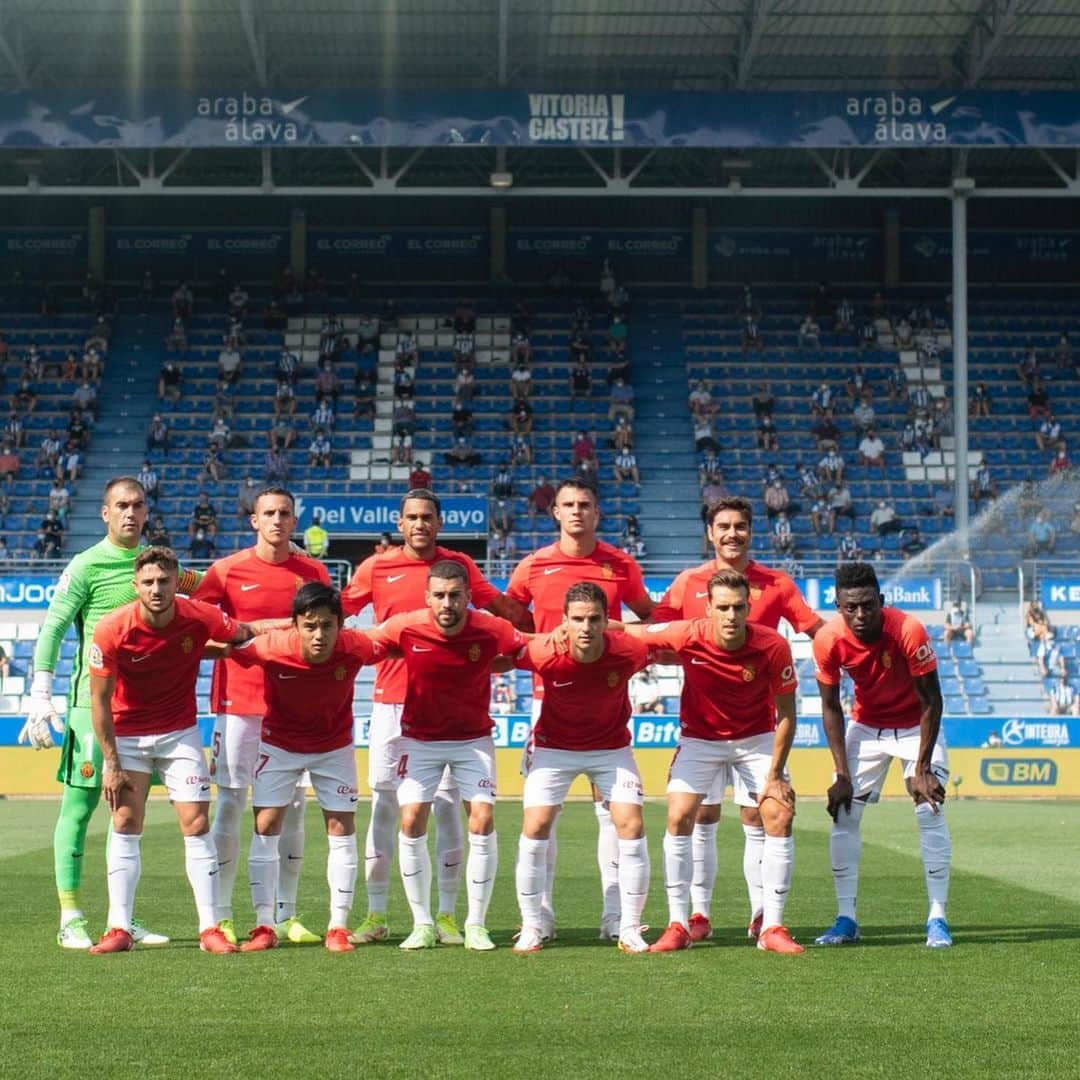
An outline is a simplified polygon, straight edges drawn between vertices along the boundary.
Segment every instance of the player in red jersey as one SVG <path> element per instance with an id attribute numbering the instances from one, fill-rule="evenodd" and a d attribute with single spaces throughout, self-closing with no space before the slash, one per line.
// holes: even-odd
<path id="1" fill-rule="evenodd" d="M 252 636 L 253 629 L 214 607 L 177 596 L 178 562 L 169 548 L 150 547 L 134 559 L 134 583 L 139 599 L 104 616 L 95 627 L 89 658 L 91 707 L 94 729 L 104 755 L 102 789 L 112 813 L 113 835 L 107 851 L 109 907 L 108 930 L 90 953 L 128 952 L 133 946 L 131 918 L 141 867 L 140 846 L 148 788 L 155 771 L 163 779 L 176 810 L 185 843 L 186 867 L 198 911 L 201 949 L 219 954 L 237 951 L 216 926 L 217 862 L 208 816 L 210 779 L 196 720 L 195 686 L 203 650 L 208 641 L 243 642 Z"/>
<path id="2" fill-rule="evenodd" d="M 649 864 L 642 812 L 642 782 L 631 748 L 629 678 L 650 663 L 649 646 L 625 634 L 607 632 L 607 597 L 600 585 L 582 581 L 565 591 L 563 618 L 569 645 L 557 647 L 550 637 L 535 637 L 516 661 L 516 666 L 536 673 L 545 684 L 541 710 L 533 730 L 524 791 L 524 818 L 515 879 L 523 927 L 514 948 L 519 953 L 539 951 L 545 939 L 542 899 L 546 875 L 548 838 L 571 784 L 578 775 L 585 774 L 607 803 L 618 837 L 618 876 L 621 905 L 620 949 L 631 954 L 649 951 L 641 935 L 641 916 L 648 890 Z"/>
<path id="3" fill-rule="evenodd" d="M 709 578 L 718 570 L 728 569 L 743 573 L 750 583 L 750 621 L 776 630 L 782 617 L 797 631 L 813 637 L 824 622 L 806 603 L 793 580 L 783 572 L 762 565 L 751 558 L 753 511 L 749 501 L 740 497 L 724 497 L 711 505 L 708 514 L 708 534 L 716 557 L 703 565 L 683 571 L 673 582 L 653 612 L 653 621 L 700 618 L 706 614 Z M 756 938 L 760 932 L 763 912 L 761 865 L 765 834 L 757 804 L 735 776 L 720 776 L 700 807 L 693 835 L 694 881 L 691 888 L 690 934 L 696 942 L 712 936 L 710 914 L 717 869 L 716 840 L 724 791 L 730 781 L 744 832 L 743 870 L 750 902 L 749 937 Z"/>
<path id="4" fill-rule="evenodd" d="M 737 774 L 759 805 L 766 835 L 762 864 L 765 918 L 756 946 L 763 951 L 802 953 L 803 947 L 794 942 L 782 921 L 793 868 L 792 825 L 796 800 L 785 769 L 795 732 L 795 673 L 790 647 L 777 631 L 749 622 L 749 579 L 733 570 L 721 570 L 709 578 L 707 618 L 628 627 L 628 632 L 649 642 L 652 647 L 676 651 L 684 667 L 685 676 L 680 709 L 681 730 L 668 781 L 668 828 L 664 839 L 665 873 L 671 923 L 652 951 L 676 951 L 692 945 L 688 924 L 689 892 L 693 876 L 692 833 L 698 807 L 718 777 L 729 769 Z"/>
<path id="5" fill-rule="evenodd" d="M 210 770 L 218 788 L 212 832 L 220 863 L 218 922 L 229 940 L 236 942 L 232 902 L 239 855 L 241 821 L 258 756 L 260 732 L 266 707 L 262 672 L 228 657 L 215 663 L 211 692 L 211 709 L 215 714 Z M 192 597 L 216 605 L 236 619 L 247 621 L 290 618 L 296 591 L 308 581 L 330 583 L 324 564 L 292 549 L 291 539 L 296 523 L 294 497 L 285 488 L 271 487 L 258 492 L 250 520 L 257 537 L 255 545 L 225 557 L 211 565 Z M 305 787 L 297 785 L 280 839 L 281 866 L 275 923 L 283 940 L 315 942 L 321 939 L 305 928 L 297 916 L 296 903 L 304 846 Z"/>
<path id="6" fill-rule="evenodd" d="M 459 562 L 466 570 L 473 606 L 490 611 L 525 629 L 531 628 L 524 606 L 503 596 L 484 576 L 470 557 L 437 545 L 442 520 L 440 499 L 426 488 L 407 491 L 402 499 L 398 525 L 405 544 L 372 556 L 360 564 L 341 598 L 346 615 L 355 615 L 371 604 L 376 622 L 424 607 L 429 570 L 435 562 L 447 559 Z M 378 665 L 369 728 L 369 785 L 372 791 L 372 809 L 366 840 L 365 874 L 368 903 L 368 914 L 353 935 L 358 944 L 385 940 L 389 933 L 386 914 L 392 856 L 398 823 L 397 780 L 396 772 L 400 756 L 401 713 L 406 694 L 407 674 L 404 659 L 388 659 Z M 464 842 L 459 792 L 447 772 L 434 798 L 439 900 L 435 934 L 443 944 L 461 944 L 463 940 L 455 915 Z"/>
<path id="7" fill-rule="evenodd" d="M 611 617 L 618 620 L 624 603 L 641 619 L 649 618 L 653 608 L 639 566 L 631 556 L 597 538 L 600 515 L 598 495 L 592 481 L 578 477 L 565 480 L 558 488 L 552 510 L 560 529 L 559 540 L 525 557 L 515 569 L 507 589 L 507 596 L 531 606 L 536 632 L 549 633 L 562 624 L 566 588 L 579 582 L 594 582 L 605 592 Z M 620 925 L 618 871 L 618 837 L 608 809 L 594 789 L 594 798 L 599 827 L 597 854 L 603 893 L 600 938 L 617 941 Z M 548 843 L 548 862 L 543 901 L 545 931 L 550 937 L 555 921 L 552 892 L 557 851 L 556 830 L 553 826 Z M 544 692 L 542 680 L 533 677 L 533 723 L 537 720 Z"/>
<path id="8" fill-rule="evenodd" d="M 432 872 L 426 834 L 432 804 L 445 771 L 449 769 L 469 809 L 469 853 L 466 867 L 468 907 L 464 938 L 465 948 L 485 952 L 495 947 L 485 926 L 497 865 L 497 846 L 493 810 L 496 793 L 495 757 L 490 713 L 490 674 L 493 661 L 500 656 L 516 657 L 526 640 L 510 622 L 481 611 L 469 611 L 470 595 L 467 570 L 459 560 L 439 560 L 428 570 L 427 609 L 394 616 L 374 630 L 373 639 L 387 647 L 399 647 L 406 663 L 407 687 L 401 717 L 400 755 L 397 771 L 401 823 L 399 861 L 404 887 L 414 919 L 413 931 L 400 947 L 407 950 L 430 948 L 438 942 L 430 909 Z"/>
<path id="9" fill-rule="evenodd" d="M 836 601 L 839 612 L 815 637 L 814 648 L 825 729 L 837 776 L 828 793 L 828 811 L 834 822 L 830 843 L 838 915 L 834 925 L 816 940 L 820 945 L 843 945 L 859 940 L 856 907 L 859 865 L 861 857 L 861 820 L 867 803 L 876 801 L 893 758 L 901 760 L 906 787 L 913 797 L 928 896 L 927 947 L 946 948 L 953 944 L 946 919 L 952 845 L 942 808 L 948 774 L 947 750 L 940 728 L 943 705 L 936 659 L 926 628 L 917 618 L 884 604 L 876 574 L 867 563 L 847 563 L 837 567 Z M 839 686 L 844 672 L 855 682 L 855 703 L 846 735 Z"/>
<path id="10" fill-rule="evenodd" d="M 259 951 L 275 947 L 280 939 L 273 924 L 280 862 L 279 841 L 298 782 L 307 774 L 322 808 L 328 836 L 327 880 L 330 888 L 330 914 L 325 947 L 334 952 L 353 951 L 348 924 L 358 870 L 355 817 L 358 796 L 352 713 L 354 682 L 360 667 L 386 655 L 364 632 L 342 628 L 343 615 L 339 593 L 326 583 L 315 582 L 302 585 L 291 602 L 293 627 L 271 632 L 230 653 L 236 664 L 259 672 L 265 679 L 266 710 L 254 774 L 255 829 L 248 862 L 256 926 L 242 950 Z"/>

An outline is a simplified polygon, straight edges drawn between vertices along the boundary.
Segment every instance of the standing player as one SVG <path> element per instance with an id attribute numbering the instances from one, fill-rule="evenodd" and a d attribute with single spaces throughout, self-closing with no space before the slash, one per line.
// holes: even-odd
<path id="1" fill-rule="evenodd" d="M 239 854 L 241 820 L 259 751 L 260 732 L 266 705 L 262 672 L 230 656 L 215 663 L 211 692 L 211 707 L 215 714 L 210 771 L 219 788 L 212 831 L 220 863 L 218 922 L 227 938 L 235 944 L 232 901 Z M 294 497 L 284 488 L 270 486 L 257 494 L 250 520 L 257 536 L 255 545 L 220 559 L 206 572 L 193 598 L 216 605 L 235 619 L 250 622 L 271 619 L 289 619 L 296 591 L 310 581 L 330 585 L 327 570 L 320 561 L 295 552 L 290 541 L 296 523 Z M 304 845 L 305 788 L 298 784 L 290 802 L 280 835 L 281 869 L 275 922 L 280 938 L 298 943 L 320 941 L 297 917 L 296 902 Z"/>
<path id="2" fill-rule="evenodd" d="M 400 755 L 396 770 L 401 818 L 399 861 L 405 891 L 414 918 L 414 928 L 400 947 L 407 951 L 435 947 L 438 938 L 430 910 L 432 870 L 426 835 L 429 816 L 438 789 L 447 768 L 469 807 L 469 854 L 466 868 L 468 907 L 463 945 L 476 952 L 495 948 L 485 924 L 497 867 L 497 845 L 493 809 L 496 793 L 495 759 L 490 710 L 492 662 L 499 656 L 515 657 L 526 641 L 510 622 L 481 611 L 470 611 L 469 573 L 459 560 L 439 560 L 429 569 L 425 610 L 396 615 L 376 629 L 372 638 L 383 646 L 400 648 L 406 664 L 407 689 L 401 715 Z"/>
<path id="3" fill-rule="evenodd" d="M 546 878 L 548 837 L 574 778 L 584 772 L 608 806 L 618 837 L 618 875 L 621 915 L 618 947 L 626 953 L 643 953 L 649 950 L 641 935 L 641 914 L 647 897 L 650 867 L 642 813 L 643 792 L 641 779 L 630 744 L 628 683 L 631 676 L 649 663 L 648 645 L 627 635 L 607 632 L 607 596 L 597 584 L 586 582 L 570 586 L 564 598 L 564 621 L 569 647 L 557 649 L 549 637 L 532 639 L 515 666 L 535 672 L 543 681 L 545 691 L 539 716 L 534 727 L 524 790 L 524 818 L 515 879 L 523 927 L 513 950 L 520 953 L 540 951 L 545 937 L 542 904 L 543 888 Z"/>
<path id="4" fill-rule="evenodd" d="M 648 618 L 654 608 L 635 559 L 596 537 L 601 514 L 595 485 L 587 479 L 576 477 L 564 481 L 557 490 L 552 512 L 561 529 L 558 541 L 527 556 L 515 567 L 506 595 L 525 604 L 531 604 L 536 632 L 550 633 L 563 623 L 566 588 L 578 582 L 594 582 L 604 591 L 612 618 L 619 618 L 624 603 L 641 619 Z M 620 924 L 618 872 L 618 837 L 608 809 L 594 789 L 595 809 L 599 824 L 597 855 L 604 898 L 599 937 L 606 940 L 618 940 Z M 548 844 L 548 862 L 543 901 L 545 936 L 553 936 L 555 921 L 552 890 L 557 852 L 556 830 L 553 825 Z M 539 716 L 544 690 L 541 680 L 533 678 L 533 723 Z"/>
<path id="5" fill-rule="evenodd" d="M 95 630 L 89 654 L 90 693 L 94 730 L 104 758 L 102 788 L 112 813 L 113 835 L 107 851 L 109 910 L 106 933 L 90 951 L 97 954 L 130 951 L 134 946 L 132 911 L 141 868 L 141 837 L 151 776 L 156 772 L 162 777 L 177 813 L 184 842 L 187 875 L 196 899 L 201 950 L 220 954 L 238 951 L 216 926 L 217 856 L 209 830 L 209 774 L 197 723 L 195 688 L 204 647 L 208 641 L 245 642 L 253 630 L 212 606 L 177 597 L 178 562 L 170 549 L 153 547 L 142 551 L 134 561 L 134 583 L 139 599 L 102 617 Z"/>
<path id="6" fill-rule="evenodd" d="M 110 480 L 105 489 L 101 514 L 107 533 L 103 540 L 75 556 L 63 571 L 39 634 L 34 655 L 34 674 L 28 718 L 18 739 L 40 749 L 54 745 L 49 728 L 64 734 L 57 779 L 65 786 L 54 836 L 55 877 L 60 905 L 60 929 L 56 939 L 63 948 L 88 949 L 93 945 L 79 899 L 87 829 L 102 792 L 102 753 L 92 726 L 88 659 L 94 631 L 101 617 L 137 597 L 132 583 L 135 559 L 143 549 L 139 541 L 147 514 L 145 490 L 135 477 L 123 476 Z M 77 633 L 77 647 L 69 686 L 66 725 L 59 720 L 52 703 L 52 683 L 63 637 L 73 623 Z M 149 932 L 136 919 L 131 926 L 137 944 L 164 945 L 169 938 Z M 199 574 L 188 570 L 180 574 L 179 590 L 189 594 L 199 581 Z"/>
<path id="7" fill-rule="evenodd" d="M 707 612 L 708 580 L 719 570 L 729 569 L 744 574 L 750 583 L 749 621 L 776 630 L 782 617 L 797 631 L 813 637 L 824 622 L 806 603 L 789 575 L 756 562 L 749 555 L 752 539 L 752 505 L 742 497 L 724 497 L 711 504 L 706 514 L 707 536 L 713 546 L 716 558 L 700 566 L 683 571 L 671 585 L 653 612 L 653 621 L 702 618 Z M 761 865 L 765 834 L 758 806 L 736 777 L 721 775 L 699 809 L 693 835 L 694 880 L 691 890 L 692 913 L 689 924 L 692 940 L 699 941 L 712 936 L 710 914 L 717 869 L 716 837 L 725 787 L 732 781 L 744 833 L 743 869 L 749 895 L 751 918 L 747 934 L 756 940 L 761 928 L 763 913 Z"/>
<path id="8" fill-rule="evenodd" d="M 652 647 L 675 651 L 684 665 L 685 678 L 680 709 L 681 731 L 668 779 L 668 826 L 663 845 L 670 925 L 651 950 L 661 952 L 690 948 L 692 941 L 688 926 L 689 893 L 693 876 L 692 833 L 699 805 L 720 776 L 732 771 L 757 801 L 766 833 L 762 861 L 764 917 L 756 948 L 781 953 L 803 953 L 782 922 L 793 869 L 792 825 L 796 800 L 787 776 L 786 764 L 795 733 L 795 672 L 789 644 L 777 631 L 749 622 L 749 579 L 733 570 L 721 570 L 709 578 L 707 618 L 627 628 L 629 633 L 646 639 Z"/>
<path id="9" fill-rule="evenodd" d="M 528 615 L 523 606 L 502 596 L 486 579 L 469 556 L 439 546 L 437 540 L 442 521 L 440 500 L 428 489 L 413 489 L 402 498 L 398 526 L 405 543 L 369 557 L 357 569 L 341 598 L 346 615 L 355 615 L 371 603 L 377 622 L 424 607 L 429 571 L 437 561 L 454 560 L 464 567 L 473 604 L 528 629 Z M 372 791 L 372 809 L 366 840 L 365 873 L 369 913 L 353 935 L 356 943 L 372 943 L 388 938 L 386 914 L 391 864 L 399 814 L 396 794 L 402 707 L 406 698 L 407 676 L 405 660 L 390 658 L 378 664 L 369 729 L 369 785 Z M 448 773 L 435 794 L 436 854 L 438 862 L 439 910 L 435 922 L 438 939 L 445 944 L 461 944 L 463 939 L 455 917 L 463 843 L 460 796 Z"/>
<path id="10" fill-rule="evenodd" d="M 266 711 L 254 774 L 255 830 L 249 856 L 249 874 L 257 924 L 243 950 L 259 951 L 276 947 L 280 938 L 273 924 L 280 866 L 279 842 L 298 782 L 308 772 L 324 815 L 328 836 L 327 879 L 330 891 L 330 915 L 325 948 L 335 952 L 354 951 L 347 924 L 354 896 L 358 865 L 355 823 L 357 784 L 352 711 L 354 681 L 359 668 L 383 653 L 364 633 L 342 628 L 343 615 L 339 593 L 327 584 L 318 582 L 302 585 L 291 603 L 293 626 L 257 638 L 230 653 L 236 664 L 266 675 Z"/>
<path id="11" fill-rule="evenodd" d="M 949 830 L 942 810 L 948 773 L 947 752 L 940 730 L 942 703 L 936 658 L 924 625 L 914 617 L 885 604 L 874 569 L 866 563 L 848 563 L 836 568 L 836 602 L 840 613 L 826 624 L 813 641 L 824 726 L 837 776 L 828 793 L 828 811 L 834 821 L 830 843 L 838 915 L 834 925 L 816 940 L 819 945 L 845 945 L 859 940 L 856 905 L 861 845 L 861 820 L 867 803 L 877 799 L 893 758 L 901 760 L 907 790 L 913 796 L 929 903 L 926 945 L 941 949 L 952 945 L 946 915 L 952 848 Z M 839 682 L 846 671 L 855 683 L 854 715 L 845 735 Z"/>

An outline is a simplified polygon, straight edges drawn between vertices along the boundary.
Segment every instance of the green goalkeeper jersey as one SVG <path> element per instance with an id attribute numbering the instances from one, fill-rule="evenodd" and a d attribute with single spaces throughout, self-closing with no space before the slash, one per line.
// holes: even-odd
<path id="1" fill-rule="evenodd" d="M 128 548 L 117 546 L 106 538 L 74 557 L 62 573 L 39 634 L 34 653 L 34 669 L 55 672 L 62 639 L 70 626 L 74 625 L 77 633 L 77 649 L 73 665 L 68 696 L 68 708 L 90 707 L 88 655 L 96 626 L 104 615 L 138 598 L 133 584 L 135 559 L 145 547 Z M 189 593 L 201 575 L 189 570 L 180 574 L 180 592 Z"/>

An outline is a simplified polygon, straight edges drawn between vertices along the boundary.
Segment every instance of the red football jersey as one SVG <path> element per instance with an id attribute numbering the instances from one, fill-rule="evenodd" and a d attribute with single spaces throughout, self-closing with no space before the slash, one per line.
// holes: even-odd
<path id="1" fill-rule="evenodd" d="M 310 664 L 302 658 L 299 631 L 292 628 L 259 635 L 233 653 L 238 665 L 265 679 L 266 712 L 262 728 L 262 741 L 292 753 L 319 754 L 351 745 L 353 741 L 353 694 L 356 675 L 363 665 L 375 662 L 385 651 L 364 632 L 342 628 L 331 656 L 322 664 Z"/>
<path id="2" fill-rule="evenodd" d="M 620 621 L 623 605 L 650 601 L 640 567 L 633 557 L 606 543 L 598 541 L 594 550 L 588 557 L 566 556 L 557 542 L 539 549 L 526 557 L 515 568 L 507 588 L 507 595 L 532 608 L 535 629 L 539 633 L 550 633 L 563 622 L 565 594 L 571 586 L 580 582 L 593 582 L 601 587 L 607 596 L 610 619 Z M 534 697 L 539 698 L 543 693 L 543 682 L 534 676 Z"/>
<path id="3" fill-rule="evenodd" d="M 116 736 L 158 735 L 194 726 L 197 714 L 195 690 L 203 649 L 207 641 L 231 642 L 236 632 L 236 623 L 217 607 L 178 596 L 175 601 L 176 613 L 169 625 L 160 629 L 147 626 L 141 619 L 139 600 L 125 605 L 104 616 L 95 627 L 88 664 L 92 675 L 116 678 L 111 709 Z"/>
<path id="4" fill-rule="evenodd" d="M 557 652 L 548 637 L 533 639 L 515 662 L 517 667 L 534 672 L 542 679 L 545 690 L 541 711 L 532 733 L 536 745 L 553 749 L 587 751 L 622 748 L 631 742 L 628 722 L 632 711 L 627 688 L 630 677 L 649 663 L 649 648 L 643 641 L 621 633 L 606 633 L 605 651 L 595 662 L 580 663 L 567 652 Z"/>
<path id="5" fill-rule="evenodd" d="M 750 582 L 750 622 L 776 629 L 781 618 L 785 618 L 797 632 L 806 632 L 819 621 L 819 616 L 808 606 L 791 577 L 785 573 L 751 561 L 743 572 Z M 653 617 L 656 621 L 704 618 L 708 599 L 707 583 L 718 568 L 714 560 L 696 567 L 688 569 L 679 574 L 654 610 Z"/>
<path id="6" fill-rule="evenodd" d="M 526 640 L 508 621 L 481 611 L 469 610 L 464 628 L 455 637 L 446 637 L 427 608 L 394 616 L 373 631 L 373 639 L 387 647 L 397 646 L 402 652 L 407 675 L 407 685 L 401 722 L 402 735 L 424 741 L 470 740 L 490 735 L 493 725 L 490 715 L 490 670 L 492 661 L 499 655 L 516 656 Z"/>
<path id="7" fill-rule="evenodd" d="M 937 660 L 925 626 L 916 618 L 895 607 L 884 607 L 883 612 L 884 623 L 881 637 L 875 642 L 865 645 L 855 637 L 839 614 L 828 621 L 814 638 L 813 651 L 817 667 L 816 678 L 824 685 L 840 684 L 843 671 L 850 675 L 856 685 L 852 720 L 878 728 L 904 728 L 918 726 L 923 709 L 913 679 L 937 669 Z"/>
<path id="8" fill-rule="evenodd" d="M 711 622 L 708 618 L 647 625 L 645 641 L 653 648 L 674 650 L 684 667 L 684 682 L 680 706 L 681 731 L 687 737 L 711 740 L 733 740 L 774 731 L 776 724 L 775 697 L 795 691 L 797 682 L 790 646 L 782 636 L 768 627 L 747 623 L 747 639 L 739 649 L 728 651 L 716 644 Z"/>
<path id="9" fill-rule="evenodd" d="M 345 615 L 354 615 L 372 603 L 376 622 L 381 623 L 393 616 L 422 609 L 426 606 L 425 594 L 429 571 L 433 562 L 448 559 L 455 561 L 464 566 L 468 574 L 472 606 L 478 609 L 486 608 L 502 594 L 489 583 L 473 560 L 465 554 L 438 546 L 431 562 L 406 556 L 404 546 L 395 546 L 391 551 L 371 556 L 360 564 L 341 596 Z M 408 678 L 404 659 L 394 657 L 378 663 L 373 699 L 379 702 L 398 704 L 405 702 Z"/>
<path id="10" fill-rule="evenodd" d="M 218 560 L 208 569 L 192 598 L 217 605 L 238 620 L 246 622 L 276 618 L 290 618 L 294 594 L 303 585 L 313 581 L 331 584 L 326 568 L 319 560 L 293 553 L 284 563 L 271 563 L 259 557 L 253 548 L 247 548 Z M 215 662 L 211 690 L 210 709 L 217 713 L 262 716 L 266 709 L 261 672 L 252 668 L 243 666 L 230 657 Z"/>

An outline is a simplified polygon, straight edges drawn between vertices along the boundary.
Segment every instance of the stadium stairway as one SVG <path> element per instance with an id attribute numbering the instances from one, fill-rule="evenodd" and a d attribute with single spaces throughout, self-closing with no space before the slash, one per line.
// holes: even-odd
<path id="1" fill-rule="evenodd" d="M 157 407 L 157 367 L 144 361 L 145 346 L 151 342 L 160 342 L 167 334 L 171 320 L 166 316 L 129 316 L 117 320 L 99 394 L 100 412 L 72 508 L 65 550 L 69 554 L 79 551 L 101 539 L 103 532 L 100 514 L 102 489 L 111 477 L 124 473 L 137 474 L 143 460 L 146 428 Z"/>
<path id="2" fill-rule="evenodd" d="M 641 522 L 650 558 L 676 559 L 687 565 L 700 558 L 700 496 L 696 456 L 692 448 L 691 425 L 685 376 L 686 360 L 676 344 L 682 340 L 681 315 L 668 313 L 650 313 L 640 320 L 636 316 L 632 376 L 635 393 L 635 451 L 641 474 Z"/>
<path id="3" fill-rule="evenodd" d="M 1041 687 L 1014 604 L 992 609 L 980 605 L 977 656 L 982 668 L 988 703 L 996 716 L 1037 716 L 1046 713 L 1046 703 L 1041 693 Z"/>

